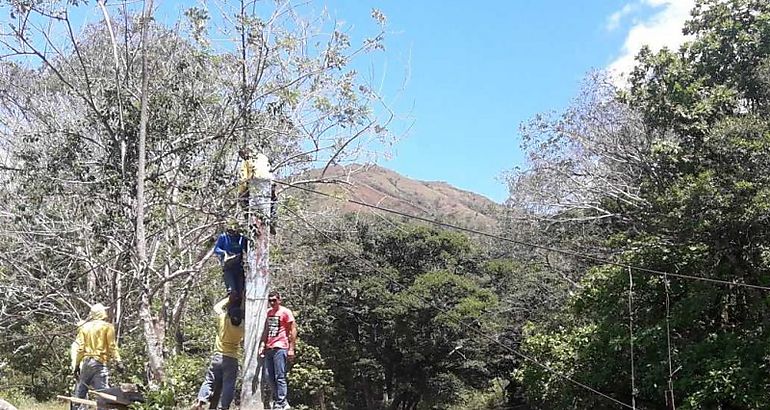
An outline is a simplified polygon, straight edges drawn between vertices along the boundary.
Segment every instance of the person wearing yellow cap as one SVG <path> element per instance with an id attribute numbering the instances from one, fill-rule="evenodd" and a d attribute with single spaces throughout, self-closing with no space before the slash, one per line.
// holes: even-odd
<path id="1" fill-rule="evenodd" d="M 119 369 L 123 367 L 116 342 L 114 325 L 106 321 L 107 311 L 104 305 L 98 303 L 91 306 L 88 320 L 79 323 L 77 336 L 71 347 L 71 371 L 78 381 L 73 396 L 85 399 L 89 388 L 93 390 L 109 388 L 109 373 L 107 365 L 110 361 L 114 361 Z M 85 408 L 79 406 L 73 408 Z"/>
<path id="2" fill-rule="evenodd" d="M 238 361 L 240 356 L 241 346 L 244 337 L 243 310 L 240 305 L 230 306 L 230 298 L 224 298 L 213 307 L 216 315 L 217 333 L 211 362 L 206 372 L 205 379 L 200 388 L 194 409 L 214 408 L 219 409 L 229 409 L 235 395 L 235 386 L 238 373 Z M 217 398 L 215 392 L 221 392 Z"/>

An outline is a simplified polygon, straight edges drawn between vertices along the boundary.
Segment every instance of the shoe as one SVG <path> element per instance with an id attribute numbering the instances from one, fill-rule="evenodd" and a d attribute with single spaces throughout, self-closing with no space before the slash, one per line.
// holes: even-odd
<path id="1" fill-rule="evenodd" d="M 283 406 L 279 405 L 275 405 L 271 408 L 274 410 L 290 410 L 291 408 L 291 406 L 287 403 L 286 402 Z"/>

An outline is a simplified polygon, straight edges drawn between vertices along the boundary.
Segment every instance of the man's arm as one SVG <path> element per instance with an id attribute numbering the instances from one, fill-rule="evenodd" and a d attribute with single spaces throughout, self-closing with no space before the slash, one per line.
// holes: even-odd
<path id="1" fill-rule="evenodd" d="M 78 362 L 79 364 L 78 355 L 78 346 L 77 341 L 73 341 L 70 348 L 70 355 L 71 361 L 70 372 L 74 374 L 78 368 Z"/>
<path id="2" fill-rule="evenodd" d="M 297 328 L 295 319 L 293 313 L 289 310 L 287 310 L 286 317 L 286 328 L 289 343 L 287 355 L 290 362 L 293 362 L 295 355 L 295 351 L 297 332 Z"/>
<path id="3" fill-rule="evenodd" d="M 227 247 L 226 240 L 226 235 L 222 234 L 218 238 L 215 244 L 214 251 L 215 254 L 217 254 L 221 262 L 223 260 L 227 252 L 225 248 Z"/>
<path id="4" fill-rule="evenodd" d="M 243 184 L 247 184 L 252 177 L 252 173 L 253 165 L 250 159 L 244 159 L 240 167 L 240 175 L 239 182 Z"/>
<path id="5" fill-rule="evenodd" d="M 265 347 L 266 345 L 268 334 L 268 324 L 267 320 L 266 320 L 263 327 L 263 331 L 260 337 L 260 340 L 258 344 L 258 354 L 261 356 L 264 352 Z"/>
<path id="6" fill-rule="evenodd" d="M 111 357 L 121 367 L 121 359 L 116 341 L 115 329 L 113 325 L 109 325 L 107 329 L 107 334 L 108 344 L 107 348 L 109 357 Z"/>
<path id="7" fill-rule="evenodd" d="M 230 299 L 226 297 L 214 305 L 214 311 L 217 316 L 219 316 L 226 313 L 226 307 L 229 300 Z"/>
<path id="8" fill-rule="evenodd" d="M 85 340 L 83 332 L 81 327 L 78 331 L 77 337 L 71 346 L 71 371 L 75 374 L 79 369 L 79 367 L 84 355 L 84 348 Z"/>
<path id="9" fill-rule="evenodd" d="M 289 342 L 289 346 L 288 350 L 289 352 L 289 356 L 294 356 L 294 350 L 296 345 L 297 329 L 296 323 L 293 321 L 287 324 L 288 329 L 287 330 Z"/>

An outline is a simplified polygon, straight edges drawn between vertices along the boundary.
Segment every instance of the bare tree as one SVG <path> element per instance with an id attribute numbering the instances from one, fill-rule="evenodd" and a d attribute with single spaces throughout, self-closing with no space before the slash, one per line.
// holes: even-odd
<path id="1" fill-rule="evenodd" d="M 393 139 L 387 125 L 395 118 L 373 84 L 347 65 L 352 59 L 383 48 L 385 17 L 375 9 L 372 14 L 381 31 L 356 46 L 340 25 L 324 17 L 307 19 L 308 6 L 279 0 L 270 11 L 255 2 L 240 3 L 238 13 L 230 13 L 229 4 L 213 2 L 187 11 L 185 23 L 168 29 L 151 20 L 152 1 L 145 2 L 143 12 L 127 7 L 116 21 L 115 4 L 96 3 L 104 20 L 76 33 L 69 11 L 76 6 L 68 2 L 9 2 L 13 18 L 0 33 L 0 151 L 4 157 L 1 172 L 0 239 L 8 251 L 3 255 L 0 285 L 7 296 L 0 312 L 0 329 L 9 330 L 22 318 L 31 324 L 44 319 L 60 323 L 54 333 L 69 335 L 88 304 L 98 300 L 111 303 L 121 336 L 145 340 L 152 378 L 162 383 L 167 329 L 179 329 L 188 297 L 202 276 L 219 269 L 207 262 L 218 224 L 235 210 L 236 150 L 245 145 L 269 155 L 278 176 L 288 177 L 330 164 L 369 158 L 375 145 Z M 224 16 L 213 25 L 205 6 L 217 10 Z M 128 333 L 139 325 L 143 337 Z"/>
<path id="2" fill-rule="evenodd" d="M 644 206 L 644 200 L 638 196 L 639 174 L 648 167 L 643 160 L 652 148 L 653 139 L 638 115 L 629 107 L 618 100 L 618 90 L 599 72 L 588 77 L 578 98 L 560 115 L 540 114 L 521 126 L 522 147 L 528 155 L 527 168 L 514 170 L 509 176 L 510 192 L 509 204 L 534 216 L 552 221 L 597 220 L 617 216 L 620 209 Z M 602 198 L 614 198 L 612 203 L 603 203 Z"/>

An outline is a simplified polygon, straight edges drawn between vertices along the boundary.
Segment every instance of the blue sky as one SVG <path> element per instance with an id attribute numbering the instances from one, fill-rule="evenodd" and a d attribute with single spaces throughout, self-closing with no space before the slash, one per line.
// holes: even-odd
<path id="1" fill-rule="evenodd" d="M 563 109 L 576 94 L 586 73 L 595 69 L 608 69 L 617 74 L 628 71 L 639 48 L 645 43 L 655 49 L 664 46 L 674 47 L 682 43 L 681 27 L 695 0 L 504 0 L 472 2 L 452 0 L 315 0 L 301 6 L 309 15 L 317 15 L 324 7 L 337 23 L 344 21 L 348 33 L 354 41 L 377 32 L 377 27 L 370 15 L 373 8 L 381 10 L 388 18 L 386 51 L 360 60 L 353 65 L 381 85 L 380 93 L 398 116 L 390 128 L 402 137 L 391 149 L 392 159 L 380 159 L 379 163 L 411 178 L 444 181 L 460 188 L 479 193 L 502 203 L 509 193 L 501 175 L 517 166 L 527 167 L 519 147 L 518 126 L 539 112 Z M 198 1 L 155 0 L 157 20 L 173 24 L 186 8 L 196 5 Z M 94 1 L 73 11 L 84 25 L 102 19 L 102 14 Z M 131 8 L 141 7 L 141 1 L 131 1 Z M 114 13 L 118 3 L 107 2 Z"/>
<path id="2" fill-rule="evenodd" d="M 331 13 L 366 32 L 372 26 L 367 20 L 370 8 L 375 7 L 387 14 L 389 31 L 384 67 L 379 59 L 374 65 L 386 79 L 385 84 L 397 90 L 408 71 L 406 88 L 393 103 L 397 111 L 408 114 L 414 124 L 408 134 L 395 145 L 392 160 L 379 163 L 412 178 L 445 181 L 460 188 L 480 193 L 500 203 L 507 198 L 507 187 L 500 176 L 515 166 L 526 166 L 518 141 L 518 125 L 537 113 L 564 108 L 576 94 L 588 70 L 612 68 L 620 72 L 628 68 L 637 49 L 645 42 L 656 48 L 664 45 L 675 46 L 681 43 L 680 27 L 692 4 L 691 0 L 594 0 L 492 1 L 470 2 L 464 1 L 350 0 L 326 1 Z"/>

